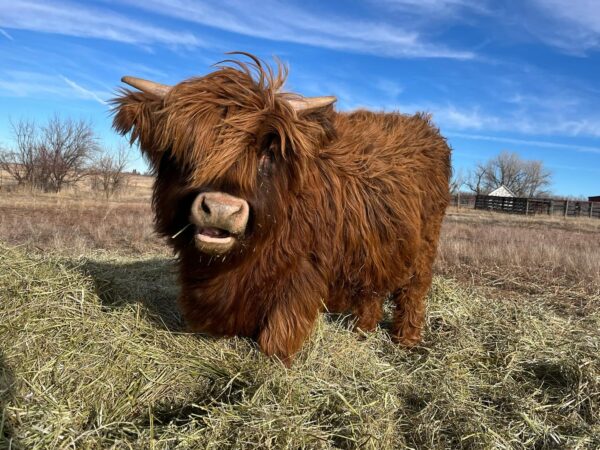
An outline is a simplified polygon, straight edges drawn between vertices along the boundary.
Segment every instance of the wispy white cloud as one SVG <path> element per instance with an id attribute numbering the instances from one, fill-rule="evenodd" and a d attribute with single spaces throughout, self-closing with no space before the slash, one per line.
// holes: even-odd
<path id="1" fill-rule="evenodd" d="M 400 12 L 406 17 L 410 17 L 419 22 L 433 24 L 442 21 L 453 23 L 468 21 L 473 16 L 495 16 L 498 20 L 498 29 L 503 30 L 502 35 L 508 34 L 522 39 L 523 35 L 529 35 L 546 44 L 576 55 L 584 55 L 586 51 L 600 48 L 600 2 L 596 0 L 526 0 L 514 3 L 496 2 L 484 0 L 372 0 L 375 4 Z"/>
<path id="2" fill-rule="evenodd" d="M 596 0 L 529 0 L 538 16 L 528 14 L 528 22 L 523 22 L 523 26 L 532 34 L 547 44 L 564 50 L 570 53 L 582 55 L 588 50 L 600 48 L 600 3 Z"/>
<path id="3" fill-rule="evenodd" d="M 102 105 L 106 105 L 108 103 L 100 97 L 96 92 L 90 90 L 83 87 L 72 80 L 62 75 L 59 77 L 77 93 L 79 97 L 86 99 L 91 99 L 96 101 Z"/>
<path id="4" fill-rule="evenodd" d="M 179 0 L 125 0 L 130 4 L 157 14 L 164 15 L 235 33 L 271 40 L 306 44 L 325 48 L 392 57 L 408 57 L 470 59 L 476 56 L 470 51 L 453 49 L 441 44 L 428 43 L 418 31 L 404 28 L 396 24 L 344 17 L 338 14 L 330 15 L 315 13 L 292 5 L 270 0 L 262 1 L 226 0 L 216 3 L 204 3 Z"/>
<path id="5" fill-rule="evenodd" d="M 533 147 L 539 147 L 563 150 L 572 150 L 582 152 L 600 154 L 600 147 L 583 146 L 572 144 L 566 144 L 547 141 L 524 139 L 517 139 L 513 138 L 476 134 L 453 132 L 446 132 L 447 136 L 471 140 L 496 142 Z"/>
<path id="6" fill-rule="evenodd" d="M 404 92 L 404 87 L 399 84 L 398 82 L 383 78 L 379 78 L 375 80 L 374 86 L 382 93 L 394 99 Z"/>
<path id="7" fill-rule="evenodd" d="M 423 109 L 431 111 L 437 123 L 449 130 L 496 131 L 533 135 L 579 137 L 584 136 L 600 138 L 600 117 L 596 114 L 582 114 L 570 117 L 562 114 L 556 114 L 546 111 L 520 110 L 508 112 L 504 114 L 493 114 L 476 107 L 427 104 Z"/>
<path id="8" fill-rule="evenodd" d="M 379 5 L 411 14 L 427 12 L 439 16 L 446 16 L 450 15 L 454 16 L 467 10 L 479 13 L 487 13 L 490 11 L 488 5 L 488 0 L 382 0 L 372 0 Z"/>
<path id="9" fill-rule="evenodd" d="M 499 120 L 495 117 L 486 115 L 478 108 L 463 108 L 453 105 L 430 105 L 429 108 L 425 108 L 433 113 L 434 119 L 442 125 L 448 127 L 462 129 L 488 129 L 497 125 Z"/>
<path id="10" fill-rule="evenodd" d="M 583 103 L 581 98 L 574 92 L 568 92 L 568 96 L 561 93 L 548 93 L 547 95 L 537 94 L 539 95 L 524 94 L 517 91 L 507 97 L 503 97 L 505 102 L 519 107 L 535 107 L 536 109 L 556 111 L 557 112 L 580 107 Z M 556 86 L 554 86 L 554 90 L 556 91 Z"/>
<path id="11" fill-rule="evenodd" d="M 37 73 L 22 71 L 7 71 L 0 74 L 0 94 L 13 97 L 25 97 L 42 94 L 61 95 L 65 95 L 68 90 L 66 86 L 58 87 L 56 81 L 53 77 L 46 75 Z"/>
<path id="12" fill-rule="evenodd" d="M 51 98 L 92 100 L 103 105 L 107 102 L 102 99 L 110 97 L 110 93 L 87 89 L 65 76 L 26 71 L 6 71 L 0 73 L 0 95 L 12 97 L 18 97 L 22 98 L 27 97 L 39 98 L 46 97 Z"/>
<path id="13" fill-rule="evenodd" d="M 4 30 L 0 28 L 0 35 L 1 35 L 10 40 L 13 41 L 14 39 L 9 33 Z"/>
<path id="14" fill-rule="evenodd" d="M 144 23 L 135 19 L 111 12 L 103 8 L 92 7 L 84 3 L 74 3 L 61 1 L 51 2 L 38 0 L 3 2 L 0 17 L 0 27 L 20 29 L 88 38 L 96 38 L 138 45 L 163 44 L 167 45 L 195 47 L 201 45 L 201 41 L 189 32 L 173 31 Z"/>
<path id="15" fill-rule="evenodd" d="M 599 169 L 595 167 L 583 166 L 585 167 L 579 166 L 575 166 L 559 164 L 545 164 L 550 168 L 564 170 L 581 172 L 581 171 L 585 172 L 600 173 L 600 169 Z"/>

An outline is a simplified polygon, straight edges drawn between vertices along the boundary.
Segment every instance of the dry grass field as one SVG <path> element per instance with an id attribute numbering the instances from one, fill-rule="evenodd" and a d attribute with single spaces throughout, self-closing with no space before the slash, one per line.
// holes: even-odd
<path id="1" fill-rule="evenodd" d="M 551 303 L 556 307 L 566 308 L 575 314 L 585 314 L 588 307 L 597 309 L 600 296 L 600 220 L 585 218 L 561 218 L 542 216 L 520 216 L 469 210 L 450 209 L 445 220 L 436 267 L 437 273 L 486 290 L 487 295 L 515 295 Z"/>
<path id="2" fill-rule="evenodd" d="M 82 189 L 56 195 L 0 190 L 0 448 L 323 448 L 428 448 L 473 448 L 600 449 L 600 220 L 524 217 L 450 209 L 444 224 L 423 345 L 409 352 L 391 344 L 385 326 L 360 340 L 351 330 L 347 318 L 324 315 L 291 370 L 261 355 L 252 343 L 243 339 L 216 339 L 184 333 L 174 305 L 177 292 L 172 257 L 164 244 L 152 233 L 152 213 L 149 205 L 151 178 L 131 178 L 128 192 L 109 202 Z"/>

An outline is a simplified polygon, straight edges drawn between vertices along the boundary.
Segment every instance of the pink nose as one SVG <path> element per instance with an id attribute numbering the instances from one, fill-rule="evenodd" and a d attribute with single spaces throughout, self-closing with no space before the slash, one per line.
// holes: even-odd
<path id="1" fill-rule="evenodd" d="M 193 203 L 191 212 L 192 220 L 197 226 L 206 227 L 213 227 L 225 230 L 234 235 L 242 234 L 245 230 L 247 224 L 249 213 L 249 207 L 247 202 L 243 199 L 220 192 L 205 192 L 198 195 Z"/>

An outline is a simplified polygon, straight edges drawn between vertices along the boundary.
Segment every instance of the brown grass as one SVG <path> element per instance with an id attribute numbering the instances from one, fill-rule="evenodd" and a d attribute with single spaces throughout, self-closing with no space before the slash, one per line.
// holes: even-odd
<path id="1" fill-rule="evenodd" d="M 59 194 L 46 194 L 24 190 L 0 193 L 0 240 L 13 245 L 23 245 L 27 248 L 66 254 L 81 254 L 91 250 L 105 250 L 121 254 L 137 255 L 151 253 L 164 253 L 168 250 L 153 232 L 153 217 L 150 206 L 151 177 L 130 177 L 127 191 L 108 201 L 103 198 L 101 193 L 94 195 L 88 189 L 68 190 Z"/>
<path id="2" fill-rule="evenodd" d="M 122 201 L 146 199 L 150 197 L 154 177 L 145 175 L 135 175 L 126 173 L 125 178 L 124 189 L 118 193 L 117 198 Z M 84 177 L 73 184 L 65 186 L 59 194 L 51 194 L 51 196 L 65 198 L 76 198 L 84 200 L 92 198 L 103 199 L 105 194 L 102 191 L 93 189 L 93 177 Z M 0 169 L 0 196 L 10 193 L 19 193 L 29 197 L 34 196 L 38 197 L 45 195 L 38 191 L 23 187 L 19 187 L 16 182 L 7 172 Z"/>
<path id="3" fill-rule="evenodd" d="M 0 191 L 0 448 L 357 448 L 387 449 L 404 448 L 600 448 L 599 359 L 600 221 L 568 218 L 524 217 L 450 209 L 444 225 L 433 287 L 429 295 L 424 343 L 411 353 L 391 343 L 383 327 L 359 340 L 343 318 L 322 318 L 291 371 L 260 354 L 250 341 L 239 339 L 215 339 L 183 333 L 174 303 L 177 293 L 173 262 L 164 244 L 153 234 L 149 178 L 124 195 L 107 202 L 82 190 L 53 195 Z"/>
<path id="4" fill-rule="evenodd" d="M 596 219 L 580 218 L 560 218 L 541 216 L 526 217 L 503 214 L 451 209 L 445 220 L 436 268 L 437 273 L 452 277 L 475 286 L 492 288 L 497 294 L 508 291 L 532 297 L 545 299 L 564 307 L 583 310 L 600 300 L 600 221 Z"/>

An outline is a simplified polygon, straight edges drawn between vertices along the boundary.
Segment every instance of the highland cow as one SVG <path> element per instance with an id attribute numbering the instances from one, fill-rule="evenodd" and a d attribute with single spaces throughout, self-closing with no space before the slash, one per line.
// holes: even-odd
<path id="1" fill-rule="evenodd" d="M 450 148 L 425 114 L 376 113 L 364 110 L 346 113 L 333 110 L 334 97 L 306 97 L 281 91 L 288 72 L 279 62 L 275 70 L 245 52 L 248 61 L 226 60 L 206 76 L 188 79 L 172 87 L 127 76 L 121 80 L 139 90 L 122 90 L 115 100 L 114 127 L 139 145 L 156 174 L 153 197 L 157 233 L 167 237 L 179 259 L 181 292 L 177 303 L 190 330 L 217 336 L 244 336 L 254 338 L 264 353 L 276 356 L 287 364 L 306 340 L 321 311 L 354 313 L 356 329 L 373 330 L 382 317 L 382 301 L 390 294 L 395 306 L 391 334 L 398 343 L 411 347 L 419 342 L 424 321 L 425 297 L 432 281 L 432 268 L 444 213 L 449 200 Z"/>

